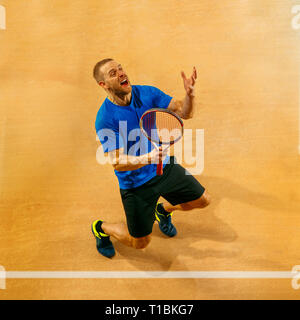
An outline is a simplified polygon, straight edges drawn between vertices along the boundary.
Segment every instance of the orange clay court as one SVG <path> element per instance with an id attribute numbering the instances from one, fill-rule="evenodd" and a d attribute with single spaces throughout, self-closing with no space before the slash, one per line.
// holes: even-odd
<path id="1" fill-rule="evenodd" d="M 289 272 L 300 263 L 299 231 L 300 225 L 300 161 L 299 146 L 300 76 L 300 0 L 205 1 L 142 1 L 74 0 L 14 1 L 0 0 L 0 69 L 0 264 L 10 277 L 0 280 L 0 299 L 267 299 L 300 299 L 300 291 L 293 288 L 291 278 L 161 278 L 110 278 L 108 272 L 144 272 L 148 275 L 155 271 L 164 274 L 214 271 Z M 195 176 L 211 194 L 212 202 L 207 208 L 190 212 L 175 212 L 172 219 L 179 233 L 173 238 L 164 237 L 155 223 L 151 242 L 147 248 L 140 250 L 129 248 L 112 239 L 117 255 L 112 259 L 106 259 L 97 252 L 90 228 L 91 222 L 99 217 L 114 222 L 126 221 L 116 179 L 111 164 L 100 165 L 95 158 L 99 147 L 94 126 L 96 114 L 105 96 L 92 77 L 92 70 L 96 62 L 111 56 L 126 68 L 132 83 L 152 85 L 175 97 L 182 98 L 184 93 L 180 71 L 197 67 L 196 104 L 194 118 L 184 121 L 185 129 L 204 129 L 204 168 L 202 173 Z M 103 272 L 103 278 L 63 278 L 13 277 L 13 272 L 35 272 L 39 271 L 56 272 L 82 271 L 87 272 Z"/>

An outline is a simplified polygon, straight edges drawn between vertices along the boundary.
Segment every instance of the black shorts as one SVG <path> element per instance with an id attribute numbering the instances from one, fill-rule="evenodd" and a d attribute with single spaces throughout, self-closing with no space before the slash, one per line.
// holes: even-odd
<path id="1" fill-rule="evenodd" d="M 186 169 L 174 162 L 174 157 L 170 157 L 170 163 L 165 166 L 162 176 L 156 176 L 141 186 L 136 188 L 128 189 L 120 189 L 120 191 L 124 208 L 126 214 L 127 224 L 130 235 L 137 238 L 146 236 L 152 233 L 152 230 L 155 219 L 155 207 L 160 196 L 161 196 L 173 205 L 175 205 L 195 200 L 201 197 L 205 190 L 205 189 L 192 175 L 186 174 Z"/>

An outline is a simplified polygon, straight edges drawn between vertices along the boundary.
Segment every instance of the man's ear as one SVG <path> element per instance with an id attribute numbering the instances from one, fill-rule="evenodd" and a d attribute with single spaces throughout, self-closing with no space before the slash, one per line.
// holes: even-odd
<path id="1" fill-rule="evenodd" d="M 103 88 L 107 87 L 106 86 L 104 81 L 99 81 L 98 84 Z"/>

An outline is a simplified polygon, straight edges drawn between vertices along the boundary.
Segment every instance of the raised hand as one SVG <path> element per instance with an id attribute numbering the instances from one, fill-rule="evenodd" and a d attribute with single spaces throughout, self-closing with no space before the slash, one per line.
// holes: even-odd
<path id="1" fill-rule="evenodd" d="M 196 81 L 197 77 L 197 74 L 196 69 L 197 68 L 193 67 L 193 71 L 191 77 L 189 78 L 188 79 L 183 71 L 182 70 L 181 75 L 183 80 L 184 86 L 185 89 L 188 96 L 194 96 L 194 85 Z"/>

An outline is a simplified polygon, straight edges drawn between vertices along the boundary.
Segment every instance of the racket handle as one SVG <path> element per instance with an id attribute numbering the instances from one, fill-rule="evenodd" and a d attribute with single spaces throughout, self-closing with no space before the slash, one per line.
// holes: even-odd
<path id="1" fill-rule="evenodd" d="M 160 162 L 157 164 L 157 169 L 156 174 L 161 176 L 163 173 L 163 164 L 164 163 Z"/>

